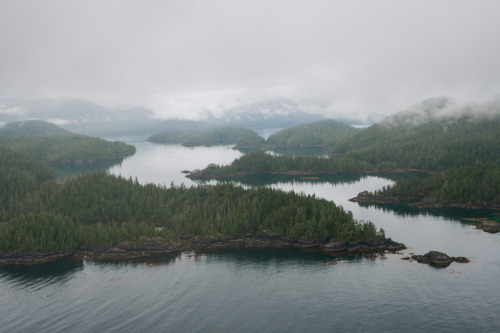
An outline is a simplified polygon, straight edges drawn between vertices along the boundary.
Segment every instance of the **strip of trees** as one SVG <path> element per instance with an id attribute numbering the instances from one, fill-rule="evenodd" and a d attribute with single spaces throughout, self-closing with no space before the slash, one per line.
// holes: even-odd
<path id="1" fill-rule="evenodd" d="M 260 151 L 258 152 L 251 152 L 244 155 L 235 160 L 229 165 L 223 165 L 211 164 L 201 170 L 194 170 L 189 177 L 198 178 L 207 178 L 232 176 L 240 174 L 254 173 L 273 172 L 281 173 L 290 172 L 336 173 L 354 173 L 362 171 L 370 170 L 372 166 L 367 163 L 347 157 L 326 157 L 283 155 L 274 155 Z"/>
<path id="2" fill-rule="evenodd" d="M 379 199 L 404 202 L 431 202 L 433 203 L 454 201 L 476 205 L 500 205 L 500 167 L 478 163 L 477 165 L 459 168 L 451 168 L 439 173 L 434 174 L 424 178 L 414 177 L 407 179 L 401 179 L 397 180 L 395 185 L 386 187 L 374 192 L 362 192 L 358 196 L 375 200 Z"/>

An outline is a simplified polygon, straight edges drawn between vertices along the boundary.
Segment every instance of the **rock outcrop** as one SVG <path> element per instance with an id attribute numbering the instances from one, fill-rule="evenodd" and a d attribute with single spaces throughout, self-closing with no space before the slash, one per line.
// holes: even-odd
<path id="1" fill-rule="evenodd" d="M 470 261 L 464 257 L 450 257 L 445 253 L 437 251 L 430 251 L 424 255 L 411 255 L 411 259 L 418 261 L 416 262 L 427 264 L 438 267 L 446 267 L 450 265 L 454 261 L 461 263 L 466 263 Z"/>
<path id="2" fill-rule="evenodd" d="M 355 253 L 378 252 L 389 251 L 393 252 L 407 248 L 404 244 L 396 242 L 389 238 L 387 239 L 374 239 L 362 240 L 350 242 L 343 241 L 339 242 L 331 242 L 324 245 L 324 251 L 330 253 Z"/>
<path id="3" fill-rule="evenodd" d="M 477 226 L 477 228 L 482 230 L 486 232 L 492 233 L 496 233 L 500 232 L 500 223 L 494 222 L 496 221 L 492 221 L 486 220 L 488 221 L 480 221 Z"/>

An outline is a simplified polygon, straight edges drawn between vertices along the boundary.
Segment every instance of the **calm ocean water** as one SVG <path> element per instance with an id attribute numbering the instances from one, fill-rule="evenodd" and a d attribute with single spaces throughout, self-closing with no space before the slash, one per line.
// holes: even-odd
<path id="1" fill-rule="evenodd" d="M 489 212 L 449 209 L 421 211 L 403 206 L 361 206 L 347 200 L 363 190 L 373 190 L 392 183 L 392 176 L 324 177 L 318 182 L 304 182 L 297 178 L 267 177 L 241 180 L 244 186 L 257 184 L 312 194 L 332 200 L 353 212 L 355 218 L 371 221 L 386 231 L 386 235 L 407 245 L 404 256 L 411 252 L 422 254 L 430 250 L 439 250 L 454 256 L 465 256 L 473 260 L 468 264 L 454 263 L 447 268 L 437 268 L 402 260 L 400 254 L 388 254 L 382 258 L 344 257 L 338 258 L 292 250 L 231 250 L 165 257 L 146 263 L 117 263 L 101 264 L 90 262 L 76 263 L 65 260 L 41 266 L 0 270 L 0 332 L 299 332 L 322 332 L 343 331 L 376 332 L 390 331 L 399 332 L 500 332 L 500 293 L 496 285 L 500 272 L 500 235 L 485 233 L 459 221 L 460 216 L 480 216 Z M 184 176 L 180 171 L 204 167 L 209 163 L 227 164 L 241 154 L 226 147 L 198 147 L 193 149 L 172 145 L 156 145 L 145 142 L 140 138 L 127 138 L 137 146 L 137 154 L 110 168 L 110 172 L 135 177 L 140 181 L 191 186 L 197 184 Z"/>

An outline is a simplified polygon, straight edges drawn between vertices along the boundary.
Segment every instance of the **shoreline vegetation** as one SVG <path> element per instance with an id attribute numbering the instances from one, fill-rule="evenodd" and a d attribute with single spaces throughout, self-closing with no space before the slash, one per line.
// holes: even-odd
<path id="1" fill-rule="evenodd" d="M 122 159 L 136 152 L 135 146 L 116 141 L 111 142 L 103 139 L 76 134 L 67 131 L 56 125 L 43 121 L 36 121 L 32 120 L 22 122 L 10 123 L 0 128 L 0 148 L 7 149 L 19 153 L 31 156 L 47 165 L 75 165 L 90 164 L 105 161 Z"/>
<path id="2" fill-rule="evenodd" d="M 274 174 L 308 176 L 323 174 L 365 174 L 388 173 L 403 173 L 410 172 L 432 174 L 432 171 L 412 168 L 400 168 L 385 164 L 374 165 L 347 157 L 338 156 L 328 157 L 284 155 L 274 155 L 260 151 L 256 152 L 250 152 L 241 156 L 228 165 L 209 164 L 206 168 L 193 170 L 185 176 L 191 179 L 218 179 L 238 177 L 242 177 L 249 174 L 256 174 L 263 173 Z"/>
<path id="3" fill-rule="evenodd" d="M 363 191 L 349 201 L 379 204 L 407 204 L 421 209 L 426 208 L 457 207 L 471 209 L 484 209 L 500 211 L 500 166 L 477 164 L 474 166 L 448 169 L 442 172 L 435 173 L 425 178 L 416 177 L 403 179 L 398 179 L 394 185 L 385 187 L 373 192 Z M 490 233 L 500 232 L 500 224 L 497 218 L 493 219 L 472 218 L 468 220 L 477 223 L 477 228 Z"/>
<path id="4" fill-rule="evenodd" d="M 449 207 L 471 209 L 479 209 L 500 210 L 500 205 L 493 205 L 485 203 L 476 203 L 453 201 L 430 202 L 416 201 L 397 200 L 390 198 L 379 198 L 375 199 L 367 197 L 361 195 L 347 200 L 354 202 L 360 202 L 378 204 L 407 204 L 407 205 L 423 209 L 424 208 L 438 208 Z"/>

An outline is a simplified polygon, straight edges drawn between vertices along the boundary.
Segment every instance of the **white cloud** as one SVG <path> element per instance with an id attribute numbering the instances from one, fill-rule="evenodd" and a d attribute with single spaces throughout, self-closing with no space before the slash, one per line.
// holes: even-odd
<path id="1" fill-rule="evenodd" d="M 60 126 L 66 125 L 72 122 L 66 119 L 58 119 L 50 118 L 52 119 L 47 119 L 46 121 L 54 124 Z"/>
<path id="2" fill-rule="evenodd" d="M 24 115 L 25 113 L 25 109 L 21 107 L 17 106 L 3 105 L 4 106 L 0 106 L 0 114 L 11 115 Z"/>
<path id="3" fill-rule="evenodd" d="M 163 1 L 96 0 L 78 1 L 49 0 L 42 2 L 6 1 L 0 3 L 0 98 L 23 97 L 78 97 L 90 99 L 105 105 L 140 105 L 153 108 L 158 116 L 193 118 L 202 117 L 206 109 L 217 114 L 236 105 L 283 97 L 298 102 L 312 100 L 326 106 L 325 113 L 334 116 L 346 115 L 367 120 L 382 117 L 431 96 L 446 95 L 467 99 L 480 99 L 500 93 L 500 44 L 496 42 L 499 26 L 500 1 L 440 0 L 403 1 L 395 0 L 367 1 L 342 1 L 328 0 L 298 1 Z"/>

